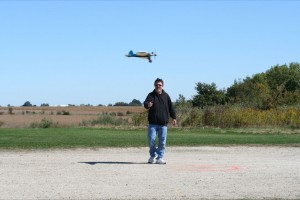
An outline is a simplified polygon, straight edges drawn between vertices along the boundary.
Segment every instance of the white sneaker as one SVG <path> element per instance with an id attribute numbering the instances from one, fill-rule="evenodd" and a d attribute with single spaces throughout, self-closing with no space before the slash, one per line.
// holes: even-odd
<path id="1" fill-rule="evenodd" d="M 148 161 L 148 163 L 152 163 L 151 164 L 155 162 L 155 157 L 150 157 Z"/>
<path id="2" fill-rule="evenodd" d="M 167 164 L 165 163 L 167 162 L 162 159 L 157 159 L 156 162 L 156 164 Z"/>

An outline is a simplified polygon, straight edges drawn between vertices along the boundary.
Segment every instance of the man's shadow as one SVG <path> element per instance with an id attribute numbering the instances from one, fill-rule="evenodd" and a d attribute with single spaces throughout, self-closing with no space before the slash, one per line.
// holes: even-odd
<path id="1" fill-rule="evenodd" d="M 101 162 L 103 161 L 95 162 L 91 161 L 89 162 L 79 162 L 77 163 L 84 164 L 92 165 L 101 164 L 113 164 L 118 165 L 127 164 L 125 165 L 132 164 L 149 164 L 146 162 L 127 162 L 111 161 L 107 161 L 103 162 L 105 161 Z"/>

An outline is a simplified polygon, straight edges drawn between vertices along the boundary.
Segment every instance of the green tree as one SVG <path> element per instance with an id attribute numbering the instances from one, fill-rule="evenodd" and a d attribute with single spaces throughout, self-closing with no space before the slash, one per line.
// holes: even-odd
<path id="1" fill-rule="evenodd" d="M 184 107 L 186 105 L 187 101 L 185 97 L 181 94 L 179 94 L 179 98 L 177 100 L 176 98 L 175 105 L 177 107 Z"/>
<path id="2" fill-rule="evenodd" d="M 23 107 L 31 107 L 33 105 L 28 101 L 26 101 L 23 105 Z"/>
<path id="3" fill-rule="evenodd" d="M 186 100 L 186 98 L 181 94 L 179 94 L 179 98 L 175 101 L 175 106 L 176 110 L 177 120 L 178 125 L 187 125 L 186 126 L 190 125 L 190 119 L 191 113 L 193 109 L 193 106 L 191 100 Z M 183 124 L 182 123 L 183 121 Z"/>
<path id="4" fill-rule="evenodd" d="M 280 65 L 282 66 L 277 65 L 266 71 L 266 76 L 268 84 L 271 90 L 271 94 L 273 103 L 275 107 L 282 105 L 290 105 L 299 103 L 300 84 L 300 64 L 298 63 L 290 63 L 288 67 L 288 65 Z"/>
<path id="5" fill-rule="evenodd" d="M 117 102 L 113 105 L 116 106 L 128 106 L 130 104 L 123 102 Z"/>
<path id="6" fill-rule="evenodd" d="M 271 107 L 272 107 L 270 99 L 271 99 L 269 86 L 268 86 L 264 72 L 260 74 L 257 74 L 252 77 L 247 77 L 242 81 L 235 81 L 233 85 L 227 89 L 227 93 L 226 94 L 228 98 L 230 103 L 234 104 L 238 104 L 249 107 L 254 107 L 263 109 L 267 109 Z"/>
<path id="7" fill-rule="evenodd" d="M 226 94 L 232 104 L 240 104 L 246 106 L 254 107 L 262 109 L 266 109 L 275 108 L 282 105 L 291 105 L 295 104 L 300 103 L 300 67 L 299 63 L 290 63 L 289 66 L 285 65 L 280 66 L 278 65 L 272 67 L 264 73 L 255 74 L 251 77 L 247 77 L 241 81 L 235 81 L 233 85 L 227 89 L 227 93 Z"/>
<path id="8" fill-rule="evenodd" d="M 193 107 L 192 101 L 190 100 L 186 100 L 186 98 L 181 94 L 179 94 L 179 98 L 177 99 L 176 100 L 174 106 L 175 104 L 176 110 L 180 110 L 184 111 L 189 110 Z"/>
<path id="9" fill-rule="evenodd" d="M 129 106 L 142 106 L 142 104 L 139 100 L 135 99 L 133 99 L 132 102 L 129 103 Z"/>
<path id="10" fill-rule="evenodd" d="M 198 82 L 200 83 L 196 83 L 196 85 L 195 89 L 196 89 L 198 94 L 193 97 L 192 102 L 193 106 L 203 108 L 206 106 L 223 105 L 226 103 L 226 99 L 225 90 L 218 90 L 216 84 L 214 83 L 209 84 Z"/>

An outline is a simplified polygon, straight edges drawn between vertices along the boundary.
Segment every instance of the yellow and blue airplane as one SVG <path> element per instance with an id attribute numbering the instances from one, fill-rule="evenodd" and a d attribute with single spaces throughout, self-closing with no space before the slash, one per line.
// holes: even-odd
<path id="1" fill-rule="evenodd" d="M 150 53 L 145 51 L 141 51 L 134 53 L 133 52 L 131 49 L 128 54 L 124 55 L 127 57 L 136 57 L 144 59 L 149 59 L 147 60 L 151 63 L 152 62 L 151 57 L 152 56 L 157 56 L 157 54 L 153 52 Z"/>

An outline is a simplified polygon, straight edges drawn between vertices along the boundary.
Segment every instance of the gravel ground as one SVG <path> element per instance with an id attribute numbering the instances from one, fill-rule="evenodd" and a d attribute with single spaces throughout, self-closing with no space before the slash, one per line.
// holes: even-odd
<path id="1" fill-rule="evenodd" d="M 232 147 L 167 147 L 165 158 L 167 165 L 147 164 L 148 154 L 148 148 L 110 148 L 88 149 L 38 150 L 0 150 L 0 199 L 126 199 L 300 199 L 300 147 L 272 147 L 234 146 Z"/>

